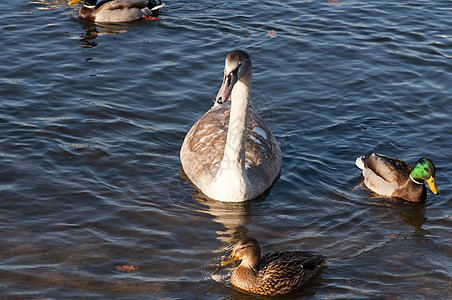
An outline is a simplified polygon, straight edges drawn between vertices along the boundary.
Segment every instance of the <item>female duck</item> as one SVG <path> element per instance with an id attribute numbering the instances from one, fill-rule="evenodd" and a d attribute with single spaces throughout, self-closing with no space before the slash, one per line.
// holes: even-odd
<path id="1" fill-rule="evenodd" d="M 183 170 L 190 179 L 205 195 L 216 200 L 236 202 L 252 199 L 260 195 L 270 187 L 279 173 L 282 161 L 281 150 L 273 134 L 264 121 L 252 107 L 250 102 L 252 67 L 251 61 L 247 53 L 236 49 L 228 54 L 225 62 L 224 77 L 222 85 L 216 98 L 216 104 L 197 121 L 186 135 L 180 153 Z"/>
<path id="2" fill-rule="evenodd" d="M 289 251 L 268 253 L 261 258 L 260 248 L 258 242 L 254 239 L 250 238 L 246 238 L 235 245 L 231 254 L 231 260 L 222 262 L 221 265 L 224 266 L 240 258 L 241 263 L 233 272 L 231 276 L 231 284 L 238 288 L 252 293 L 271 296 L 287 294 L 296 290 L 303 286 L 323 265 L 326 261 L 326 257 L 321 255 L 315 255 L 309 252 L 295 251 Z"/>
<path id="3" fill-rule="evenodd" d="M 434 182 L 435 172 L 435 165 L 427 158 L 422 158 L 416 162 L 413 168 L 406 162 L 393 158 L 368 152 L 365 156 L 357 158 L 355 163 L 357 167 L 363 170 L 364 184 L 371 190 L 383 196 L 396 197 L 412 202 L 423 202 L 426 198 L 426 189 L 424 185 L 425 180 L 434 194 L 440 194 Z"/>
<path id="4" fill-rule="evenodd" d="M 99 23 L 111 23 L 128 22 L 142 18 L 149 19 L 153 19 L 153 14 L 157 12 L 158 9 L 164 6 L 161 2 L 157 3 L 153 0 L 104 0 L 98 3 L 97 0 L 84 0 L 84 4 L 80 7 L 79 14 L 79 18 L 87 21 Z M 80 2 L 81 0 L 72 0 L 67 4 L 71 5 Z"/>

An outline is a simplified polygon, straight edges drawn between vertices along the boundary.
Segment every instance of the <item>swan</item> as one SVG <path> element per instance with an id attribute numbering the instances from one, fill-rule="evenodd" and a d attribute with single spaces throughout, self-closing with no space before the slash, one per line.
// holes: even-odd
<path id="1" fill-rule="evenodd" d="M 143 18 L 150 20 L 158 18 L 154 14 L 162 7 L 166 4 L 158 3 L 154 0 L 104 0 L 98 3 L 97 0 L 84 0 L 83 4 L 79 10 L 79 18 L 88 21 L 98 23 L 110 23 L 127 22 Z M 70 5 L 80 2 L 81 0 L 72 0 L 67 3 Z"/>
<path id="2" fill-rule="evenodd" d="M 246 52 L 239 50 L 234 50 L 226 56 L 223 82 L 217 95 L 215 104 L 191 127 L 184 140 L 180 152 L 180 157 L 183 170 L 194 185 L 210 198 L 221 201 L 238 202 L 256 198 L 271 186 L 280 172 L 282 161 L 281 150 L 275 137 L 264 121 L 252 107 L 250 98 L 252 75 L 252 65 L 250 57 Z"/>

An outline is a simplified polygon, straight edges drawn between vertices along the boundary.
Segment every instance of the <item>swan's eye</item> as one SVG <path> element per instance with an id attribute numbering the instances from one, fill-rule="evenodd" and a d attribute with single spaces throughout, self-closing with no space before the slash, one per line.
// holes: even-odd
<path id="1" fill-rule="evenodd" d="M 231 79 L 233 75 L 233 73 L 231 73 L 227 78 L 227 86 L 230 86 L 231 84 L 232 79 Z"/>

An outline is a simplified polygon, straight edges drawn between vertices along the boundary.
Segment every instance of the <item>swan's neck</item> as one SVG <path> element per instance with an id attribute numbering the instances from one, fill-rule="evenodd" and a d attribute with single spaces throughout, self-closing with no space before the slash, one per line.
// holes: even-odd
<path id="1" fill-rule="evenodd" d="M 246 174 L 245 165 L 245 151 L 246 125 L 246 117 L 250 103 L 251 85 L 251 75 L 243 78 L 235 84 L 231 93 L 231 105 L 229 125 L 226 144 L 224 154 L 218 171 L 212 183 L 215 188 L 217 196 L 223 198 L 217 200 L 228 201 L 242 201 L 247 192 L 248 179 Z"/>
<path id="2" fill-rule="evenodd" d="M 251 86 L 251 80 L 244 81 L 246 82 L 239 81 L 235 84 L 231 94 L 231 107 L 229 125 L 225 150 L 223 160 L 227 165 L 232 164 L 243 172 L 245 169 L 245 149 L 246 125 L 246 118 L 248 111 Z"/>

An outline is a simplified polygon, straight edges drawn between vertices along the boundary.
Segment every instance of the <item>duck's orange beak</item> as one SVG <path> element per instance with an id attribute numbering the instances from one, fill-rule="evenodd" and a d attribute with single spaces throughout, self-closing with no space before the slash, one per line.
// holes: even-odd
<path id="1" fill-rule="evenodd" d="M 221 266 L 225 266 L 231 263 L 239 258 L 238 256 L 232 255 L 230 256 L 232 257 L 231 260 L 222 261 L 221 264 Z"/>
<path id="2" fill-rule="evenodd" d="M 439 194 L 439 190 L 438 190 L 434 181 L 434 177 L 432 176 L 427 180 L 426 181 L 431 190 L 434 194 Z"/>
<path id="3" fill-rule="evenodd" d="M 68 2 L 68 5 L 71 5 L 79 2 L 83 0 L 72 0 Z"/>

